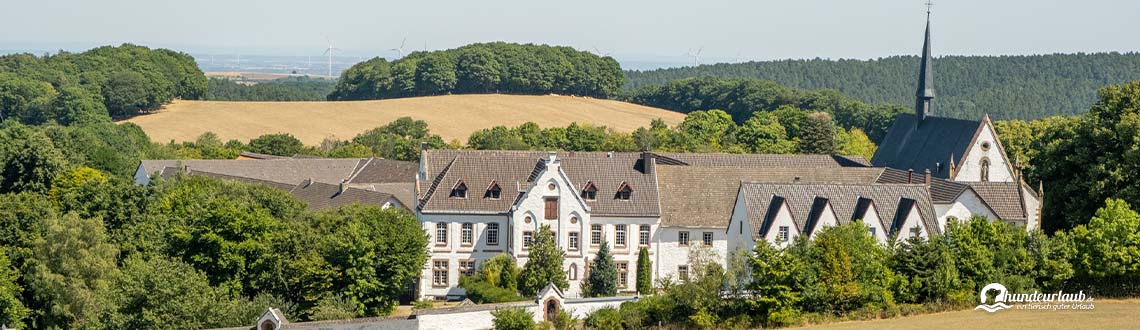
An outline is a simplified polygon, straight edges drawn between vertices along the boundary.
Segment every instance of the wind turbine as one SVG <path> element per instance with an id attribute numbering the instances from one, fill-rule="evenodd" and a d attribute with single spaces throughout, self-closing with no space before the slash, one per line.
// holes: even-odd
<path id="1" fill-rule="evenodd" d="M 694 66 L 699 66 L 700 64 L 700 54 L 703 49 L 703 45 L 702 47 L 698 48 L 695 52 L 691 49 L 688 50 L 685 55 L 689 57 L 693 60 Z"/>
<path id="2" fill-rule="evenodd" d="M 406 43 L 406 37 L 405 37 L 398 48 L 393 48 L 388 50 L 397 52 L 399 58 L 403 58 L 404 54 L 403 50 Z"/>
<path id="3" fill-rule="evenodd" d="M 593 47 L 595 54 L 602 57 L 606 57 L 610 56 L 610 53 L 601 51 L 598 47 Z"/>
<path id="4" fill-rule="evenodd" d="M 324 54 L 328 54 L 328 77 L 332 79 L 332 65 L 334 53 L 334 50 L 339 50 L 338 48 L 334 48 L 332 39 L 325 38 L 328 42 L 328 46 L 325 50 Z"/>

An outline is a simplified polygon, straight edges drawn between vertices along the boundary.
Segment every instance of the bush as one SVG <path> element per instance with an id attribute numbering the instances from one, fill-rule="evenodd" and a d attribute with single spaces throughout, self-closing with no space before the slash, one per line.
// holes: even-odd
<path id="1" fill-rule="evenodd" d="M 511 307 L 509 308 L 501 308 L 497 309 L 491 313 L 494 318 L 493 323 L 493 329 L 498 330 L 535 330 L 536 324 L 533 318 L 533 314 L 521 307 Z"/>
<path id="2" fill-rule="evenodd" d="M 623 329 L 621 312 L 617 309 L 610 307 L 605 307 L 596 310 L 589 314 L 585 320 L 585 326 L 590 329 L 601 330 L 619 330 Z"/>

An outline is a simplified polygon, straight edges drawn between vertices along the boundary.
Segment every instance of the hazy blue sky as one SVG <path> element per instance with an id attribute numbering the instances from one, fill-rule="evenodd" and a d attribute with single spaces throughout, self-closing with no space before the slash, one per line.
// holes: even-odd
<path id="1" fill-rule="evenodd" d="M 474 42 L 501 40 L 566 45 L 589 50 L 597 48 L 616 57 L 648 59 L 682 58 L 687 49 L 703 47 L 702 62 L 739 59 L 822 58 L 865 58 L 918 53 L 924 18 L 924 0 L 847 0 L 725 1 L 709 0 L 605 1 L 583 0 L 438 1 L 204 0 L 127 0 L 105 1 L 57 0 L 0 0 L 0 49 L 83 49 L 91 46 L 126 42 L 204 53 L 320 55 L 329 36 L 346 56 L 394 55 L 386 50 L 397 46 L 406 36 L 408 49 L 443 49 Z M 1140 50 L 1140 0 L 1044 0 L 1026 1 L 936 0 L 933 17 L 934 51 L 938 54 L 1019 54 Z"/>

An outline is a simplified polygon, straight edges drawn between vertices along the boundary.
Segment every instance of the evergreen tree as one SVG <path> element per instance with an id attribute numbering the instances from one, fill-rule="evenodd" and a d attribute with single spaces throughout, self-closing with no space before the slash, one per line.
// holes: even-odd
<path id="1" fill-rule="evenodd" d="M 565 272 L 562 266 L 564 258 L 564 252 L 557 246 L 552 233 L 548 225 L 543 225 L 535 235 L 534 241 L 529 249 L 528 259 L 519 278 L 519 289 L 523 296 L 534 296 L 548 284 L 553 284 L 563 290 L 569 288 Z"/>
<path id="2" fill-rule="evenodd" d="M 587 279 L 589 291 L 587 295 L 596 297 L 609 296 L 613 296 L 617 294 L 617 280 L 618 272 L 607 242 L 603 241 L 592 263 L 589 274 Z"/>
<path id="3" fill-rule="evenodd" d="M 642 247 L 639 251 L 637 262 L 636 277 L 636 283 L 638 292 L 642 294 L 651 293 L 653 292 L 652 281 L 652 268 L 651 264 L 652 262 L 649 257 L 648 248 Z"/>
<path id="4" fill-rule="evenodd" d="M 805 121 L 801 138 L 800 147 L 802 152 L 812 154 L 833 154 L 836 149 L 836 128 L 830 117 L 827 113 L 817 112 L 808 115 Z"/>

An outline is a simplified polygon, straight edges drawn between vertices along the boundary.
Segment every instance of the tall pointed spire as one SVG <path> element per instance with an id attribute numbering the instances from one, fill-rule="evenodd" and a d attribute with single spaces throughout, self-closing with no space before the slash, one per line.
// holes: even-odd
<path id="1" fill-rule="evenodd" d="M 930 38 L 930 7 L 932 3 L 927 1 L 927 21 L 918 82 L 918 87 L 916 93 L 916 115 L 919 123 L 929 115 L 933 115 L 933 105 L 932 101 L 935 96 L 934 88 Z"/>

